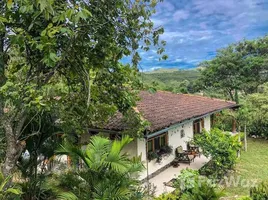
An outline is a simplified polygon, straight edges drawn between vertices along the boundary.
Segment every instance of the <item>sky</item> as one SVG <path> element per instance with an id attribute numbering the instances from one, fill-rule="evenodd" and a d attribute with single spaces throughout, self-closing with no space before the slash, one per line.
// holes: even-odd
<path id="1" fill-rule="evenodd" d="M 201 61 L 212 59 L 216 54 L 217 49 L 225 47 L 229 44 L 245 39 L 254 39 L 268 34 L 268 0 L 165 0 L 157 5 L 157 13 L 152 17 L 155 27 L 163 26 L 166 32 L 160 37 L 168 43 L 165 48 L 166 54 L 170 57 L 165 61 L 158 61 L 159 56 L 156 53 L 155 49 L 152 49 L 147 52 L 141 52 L 142 59 L 140 66 L 140 71 L 149 71 L 160 68 L 169 68 L 188 69 L 195 68 Z"/>

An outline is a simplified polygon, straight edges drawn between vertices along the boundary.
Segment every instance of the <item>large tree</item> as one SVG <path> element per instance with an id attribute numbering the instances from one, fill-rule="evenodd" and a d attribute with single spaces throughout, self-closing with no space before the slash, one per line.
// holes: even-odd
<path id="1" fill-rule="evenodd" d="M 268 36 L 250 41 L 246 40 L 235 44 L 232 44 L 225 48 L 219 50 L 215 58 L 209 61 L 206 61 L 200 64 L 201 70 L 202 75 L 199 82 L 203 87 L 201 88 L 215 88 L 224 91 L 231 100 L 237 100 L 236 96 L 238 92 L 243 92 L 241 93 L 248 94 L 253 93 L 257 91 L 258 86 L 268 81 L 268 67 L 267 63 L 268 59 Z"/>
<path id="2" fill-rule="evenodd" d="M 164 42 L 158 43 L 159 36 L 163 31 L 162 27 L 154 28 L 150 19 L 158 0 L 111 0 L 107 1 L 93 0 L 57 0 L 5 0 L 0 2 L 0 125 L 4 131 L 6 143 L 6 154 L 2 169 L 4 174 L 8 175 L 14 168 L 27 143 L 25 132 L 30 121 L 45 112 L 49 112 L 52 120 L 65 132 L 82 131 L 89 126 L 102 126 L 110 115 L 118 110 L 124 113 L 135 104 L 135 90 L 139 84 L 135 77 L 137 73 L 137 65 L 141 58 L 138 53 L 141 49 L 147 51 L 151 45 L 157 46 L 159 54 L 163 52 Z M 132 65 L 120 65 L 120 60 L 125 56 L 130 56 L 132 60 Z M 33 130 L 30 134 L 39 134 L 40 130 Z"/>

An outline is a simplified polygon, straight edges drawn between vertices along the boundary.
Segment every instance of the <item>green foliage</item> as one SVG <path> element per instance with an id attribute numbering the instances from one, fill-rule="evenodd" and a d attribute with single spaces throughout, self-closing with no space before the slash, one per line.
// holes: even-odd
<path id="1" fill-rule="evenodd" d="M 203 182 L 202 182 L 193 188 L 182 195 L 180 199 L 183 200 L 190 200 L 188 199 L 195 200 L 218 200 L 222 197 L 224 196 L 224 192 L 216 187 L 211 185 L 209 182 L 205 181 Z"/>
<path id="2" fill-rule="evenodd" d="M 75 166 L 76 161 L 81 160 L 83 163 L 84 168 L 80 171 L 72 171 L 66 174 L 62 174 L 54 178 L 53 181 L 59 181 L 56 186 L 58 187 L 74 193 L 79 199 L 120 199 L 124 200 L 131 199 L 136 195 L 139 183 L 140 182 L 136 179 L 138 174 L 143 168 L 140 158 L 129 158 L 127 154 L 121 152 L 123 148 L 132 141 L 128 136 L 122 138 L 122 140 L 118 141 L 117 140 L 112 142 L 108 139 L 97 136 L 91 137 L 90 144 L 84 149 L 83 149 L 67 144 L 63 146 L 58 150 L 58 154 L 70 155 Z"/>
<path id="3" fill-rule="evenodd" d="M 262 182 L 258 185 L 256 186 L 251 188 L 250 191 L 250 196 L 252 199 L 253 200 L 263 200 L 268 199 L 268 181 L 264 181 Z"/>
<path id="4" fill-rule="evenodd" d="M 267 70 L 267 66 L 266 64 L 267 60 L 268 38 L 266 35 L 265 37 L 256 39 L 251 41 L 244 40 L 235 44 L 232 44 L 225 48 L 219 50 L 215 58 L 210 61 L 206 61 L 200 64 L 201 72 L 201 77 L 199 82 L 203 89 L 214 88 L 222 91 L 225 96 L 234 101 L 238 101 L 238 94 L 248 94 L 256 92 L 258 86 L 268 81 Z"/>
<path id="5" fill-rule="evenodd" d="M 204 155 L 211 158 L 210 162 L 204 167 L 200 169 L 201 174 L 205 173 L 205 174 L 213 177 L 218 178 L 222 177 L 228 170 L 233 168 L 237 158 L 237 152 L 241 147 L 241 142 L 239 142 L 238 137 L 222 131 L 218 129 L 213 129 L 208 132 L 203 130 L 203 134 L 197 135 L 195 139 L 195 143 L 203 150 Z"/>
<path id="6" fill-rule="evenodd" d="M 0 173 L 0 200 L 18 199 L 19 197 L 22 193 L 21 189 L 16 186 L 12 186 L 9 184 L 12 177 L 11 175 L 5 178 L 1 172 Z"/>
<path id="7" fill-rule="evenodd" d="M 268 137 L 268 89 L 268 85 L 266 84 L 265 84 L 260 87 L 259 88 L 259 93 L 252 94 L 247 97 L 245 103 L 244 108 L 246 117 L 245 121 L 248 126 L 249 131 L 251 135 L 256 135 L 264 137 Z"/>
<path id="8" fill-rule="evenodd" d="M 200 173 L 196 170 L 190 169 L 183 169 L 179 175 L 178 176 L 175 183 L 175 187 L 180 189 L 181 192 L 185 192 L 190 190 L 197 186 L 195 185 L 198 184 L 199 174 Z"/>
<path id="9" fill-rule="evenodd" d="M 240 197 L 236 200 L 251 200 L 253 199 L 248 196 L 243 196 L 245 197 Z"/>
<path id="10" fill-rule="evenodd" d="M 162 90 L 169 91 L 176 93 L 193 93 L 194 91 L 194 87 L 193 82 L 200 76 L 200 72 L 196 70 L 185 70 L 169 69 L 165 70 L 163 69 L 159 69 L 151 72 L 146 72 L 141 74 L 141 79 L 146 87 L 153 88 L 158 90 Z"/>
<path id="11" fill-rule="evenodd" d="M 217 200 L 224 195 L 223 191 L 221 190 L 214 184 L 208 178 L 200 176 L 197 170 L 187 169 L 183 170 L 182 170 L 175 183 L 175 187 L 179 188 L 180 192 L 181 190 L 181 195 L 179 199 L 184 200 L 189 200 L 187 199 L 196 200 Z"/>
<path id="12" fill-rule="evenodd" d="M 158 159 L 155 161 L 160 162 L 162 161 L 162 157 L 164 156 L 168 156 L 172 153 L 173 149 L 172 146 L 167 145 L 160 148 L 160 150 L 151 152 L 150 153 L 149 151 L 147 156 L 150 163 L 151 160 Z"/>
<path id="13" fill-rule="evenodd" d="M 215 114 L 213 125 L 213 128 L 217 128 L 221 130 L 228 131 L 232 132 L 232 126 L 233 120 L 235 120 L 234 112 L 235 111 L 225 110 L 219 113 Z"/>
<path id="14" fill-rule="evenodd" d="M 139 55 L 140 51 L 148 51 L 152 46 L 157 46 L 158 54 L 163 54 L 165 42 L 160 42 L 159 37 L 163 32 L 163 27 L 154 27 L 150 19 L 155 10 L 155 5 L 162 0 L 149 0 L 132 1 L 128 0 L 92 1 L 17 0 L 0 1 L 0 122 L 3 126 L 7 141 L 6 157 L 9 156 L 9 163 L 4 162 L 3 173 L 7 174 L 14 168 L 21 153 L 24 149 L 23 145 L 17 145 L 15 141 L 20 141 L 22 132 L 29 124 L 24 122 L 33 119 L 41 113 L 48 112 L 53 120 L 64 133 L 78 133 L 85 132 L 85 127 L 97 127 L 102 128 L 109 118 L 118 111 L 124 114 L 134 107 L 137 99 L 136 94 L 141 85 L 140 81 L 137 79 L 138 63 L 141 59 Z M 120 64 L 122 57 L 130 56 L 132 63 L 124 65 Z M 31 137 L 34 133 L 30 131 L 25 138 Z M 138 131 L 142 132 L 141 127 L 137 126 Z M 12 127 L 11 131 L 8 127 Z"/>
<path id="15" fill-rule="evenodd" d="M 163 194 L 156 198 L 153 199 L 155 200 L 179 200 L 179 192 L 180 191 L 176 190 L 175 191 L 171 193 Z"/>

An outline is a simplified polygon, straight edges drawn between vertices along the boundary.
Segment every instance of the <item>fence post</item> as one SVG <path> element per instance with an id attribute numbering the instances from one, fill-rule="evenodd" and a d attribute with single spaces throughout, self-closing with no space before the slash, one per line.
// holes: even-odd
<path id="1" fill-rule="evenodd" d="M 244 150 L 247 151 L 247 135 L 246 130 L 247 132 L 246 125 L 245 123 L 244 128 Z"/>

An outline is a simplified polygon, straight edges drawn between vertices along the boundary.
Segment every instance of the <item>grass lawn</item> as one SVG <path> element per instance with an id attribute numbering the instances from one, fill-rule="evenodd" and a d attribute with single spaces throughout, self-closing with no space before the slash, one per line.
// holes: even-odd
<path id="1" fill-rule="evenodd" d="M 236 166 L 234 176 L 239 179 L 237 179 L 243 180 L 242 183 L 246 181 L 260 181 L 266 179 L 268 180 L 268 141 L 266 140 L 249 138 L 248 141 L 248 151 L 246 152 L 242 151 L 241 155 Z M 238 195 L 239 196 L 245 195 L 249 195 L 249 188 L 251 185 L 248 187 L 242 187 L 240 183 L 237 187 L 231 186 L 226 188 L 226 196 L 230 197 Z"/>

